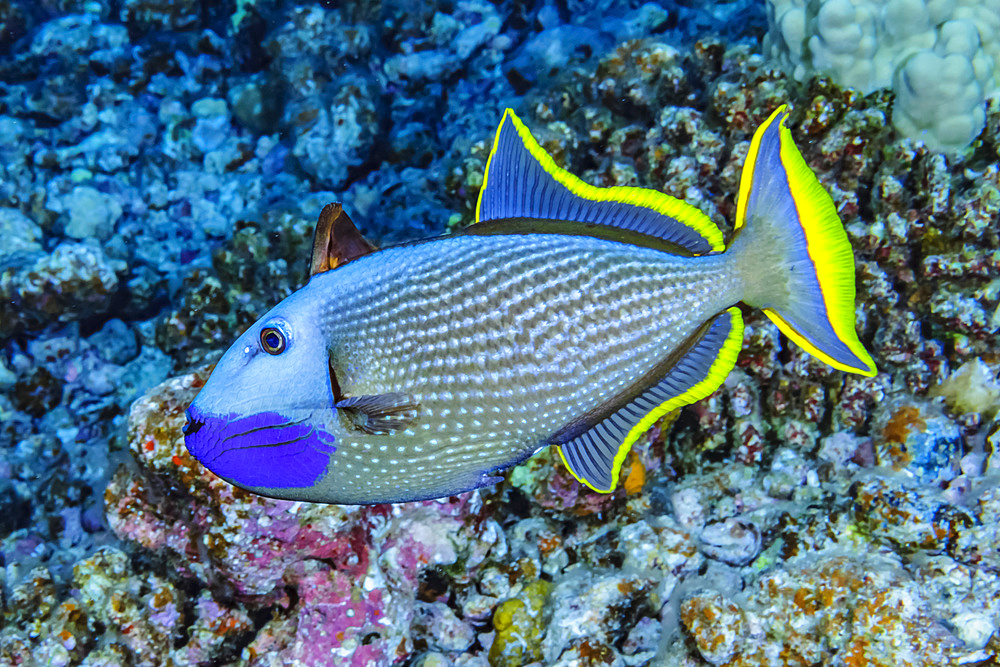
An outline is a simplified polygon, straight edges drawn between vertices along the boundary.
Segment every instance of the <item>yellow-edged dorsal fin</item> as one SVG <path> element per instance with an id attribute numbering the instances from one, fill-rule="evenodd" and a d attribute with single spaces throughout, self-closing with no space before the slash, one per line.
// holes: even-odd
<path id="1" fill-rule="evenodd" d="M 526 126 L 507 108 L 497 130 L 476 208 L 476 222 L 507 220 L 559 220 L 608 226 L 652 237 L 680 247 L 692 254 L 701 254 L 724 249 L 723 236 L 717 225 L 696 208 L 682 201 L 652 189 L 620 186 L 605 188 L 589 185 L 557 165 L 532 136 Z"/>

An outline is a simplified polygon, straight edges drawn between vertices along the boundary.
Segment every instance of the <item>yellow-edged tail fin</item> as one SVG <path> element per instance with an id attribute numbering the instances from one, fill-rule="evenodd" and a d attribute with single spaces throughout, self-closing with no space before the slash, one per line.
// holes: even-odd
<path id="1" fill-rule="evenodd" d="M 857 336 L 855 329 L 855 269 L 852 249 L 832 199 L 803 159 L 784 124 L 788 113 L 783 105 L 756 131 L 743 169 L 735 224 L 738 234 L 730 249 L 745 279 L 745 302 L 762 309 L 781 331 L 812 355 L 838 369 L 873 377 L 876 373 L 875 364 Z"/>

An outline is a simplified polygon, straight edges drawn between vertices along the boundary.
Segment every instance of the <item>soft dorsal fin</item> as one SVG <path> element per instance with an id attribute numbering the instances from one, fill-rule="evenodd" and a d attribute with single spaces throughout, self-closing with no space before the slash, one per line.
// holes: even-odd
<path id="1" fill-rule="evenodd" d="M 557 446 L 565 466 L 577 480 L 598 492 L 609 493 L 615 489 L 622 465 L 629 450 L 636 440 L 660 418 L 669 412 L 702 399 L 717 389 L 733 369 L 743 338 L 743 323 L 739 308 L 733 307 L 715 317 L 687 350 L 656 384 L 583 433 Z"/>
<path id="2" fill-rule="evenodd" d="M 724 242 L 720 229 L 698 209 L 682 201 L 652 189 L 619 186 L 604 188 L 589 185 L 562 168 L 546 153 L 511 109 L 507 109 L 498 128 L 488 161 L 476 211 L 476 222 L 513 219 L 556 220 L 598 224 L 632 231 L 671 243 L 695 254 L 724 250 Z"/>
<path id="3" fill-rule="evenodd" d="M 334 202 L 323 207 L 317 222 L 314 234 L 312 259 L 310 275 L 325 272 L 347 262 L 374 251 L 375 247 L 363 237 L 339 202 Z"/>

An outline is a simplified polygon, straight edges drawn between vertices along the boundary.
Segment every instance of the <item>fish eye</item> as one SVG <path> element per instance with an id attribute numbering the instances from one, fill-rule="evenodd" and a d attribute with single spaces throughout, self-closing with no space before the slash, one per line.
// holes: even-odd
<path id="1" fill-rule="evenodd" d="M 264 351 L 272 355 L 276 355 L 280 354 L 285 350 L 286 344 L 286 340 L 284 335 L 279 329 L 272 327 L 267 327 L 261 330 L 260 337 L 260 342 Z"/>

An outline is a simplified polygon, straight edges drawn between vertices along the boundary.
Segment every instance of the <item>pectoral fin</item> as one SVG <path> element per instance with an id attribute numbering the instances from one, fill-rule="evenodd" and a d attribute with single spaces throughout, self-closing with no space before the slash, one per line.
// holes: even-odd
<path id="1" fill-rule="evenodd" d="M 702 399 L 719 387 L 734 367 L 737 355 L 742 346 L 743 324 L 739 309 L 734 307 L 718 315 L 688 349 L 656 384 L 582 434 L 558 445 L 557 449 L 566 467 L 578 481 L 599 492 L 608 493 L 614 490 L 626 455 L 634 442 L 660 418 L 669 412 Z"/>
<path id="2" fill-rule="evenodd" d="M 317 222 L 314 234 L 312 259 L 310 275 L 325 272 L 347 262 L 374 251 L 375 247 L 363 237 L 338 201 L 324 207 Z"/>
<path id="3" fill-rule="evenodd" d="M 418 418 L 420 406 L 411 396 L 401 393 L 389 393 L 385 394 L 346 397 L 336 403 L 335 407 L 345 415 L 354 428 L 373 435 L 388 435 L 404 429 L 413 423 Z"/>

